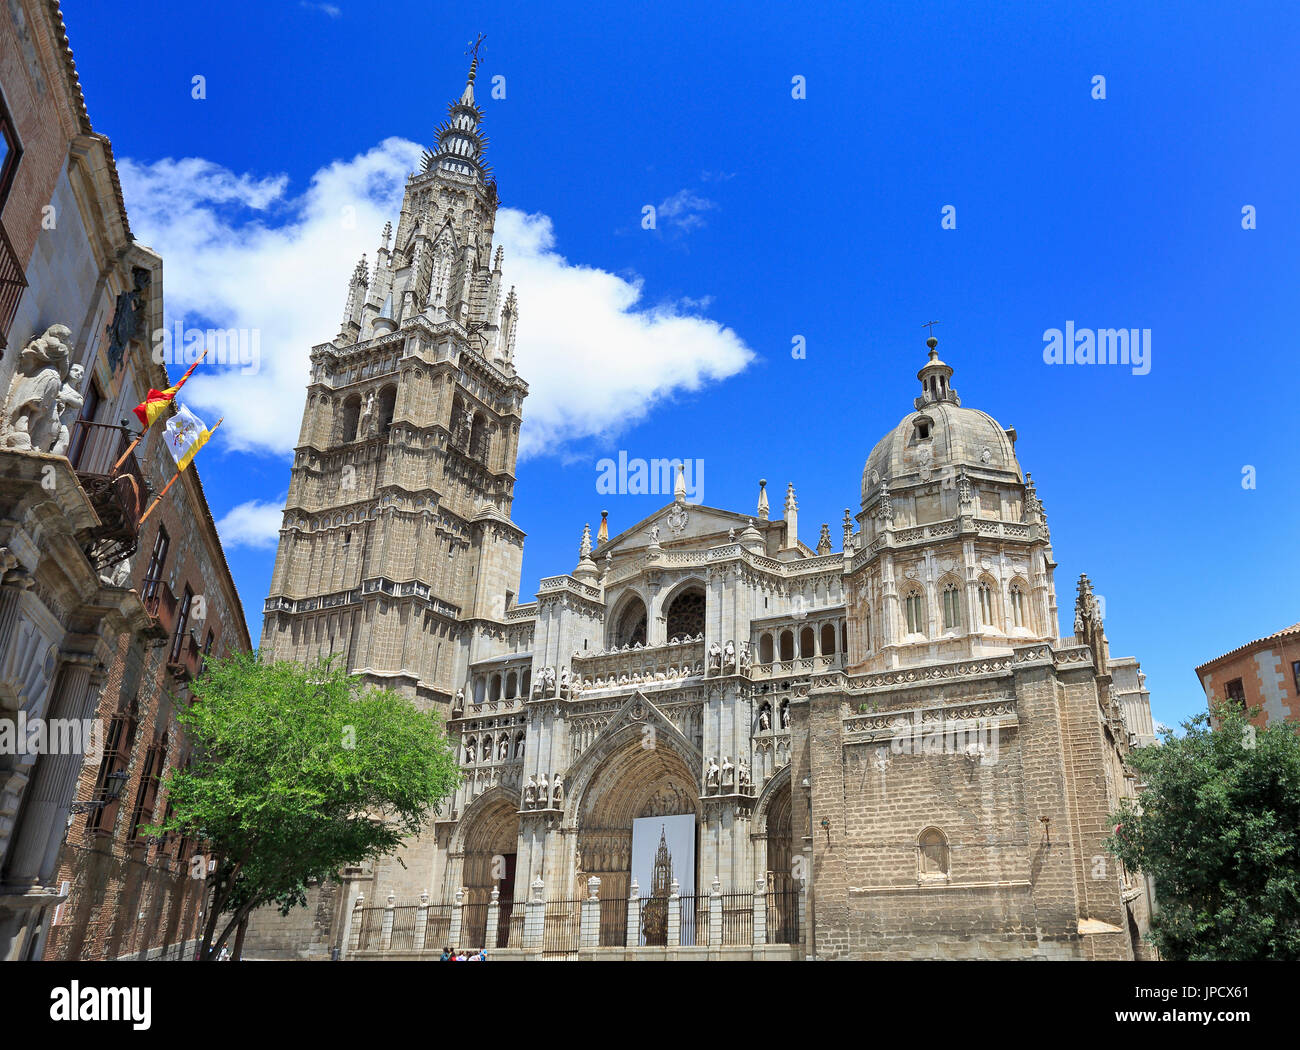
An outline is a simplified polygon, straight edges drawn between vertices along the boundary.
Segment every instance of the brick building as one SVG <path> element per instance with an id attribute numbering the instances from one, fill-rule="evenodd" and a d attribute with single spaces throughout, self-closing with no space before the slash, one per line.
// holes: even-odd
<path id="1" fill-rule="evenodd" d="M 1246 709 L 1261 708 L 1260 713 L 1251 720 L 1260 727 L 1283 720 L 1300 720 L 1300 624 L 1295 624 L 1270 635 L 1250 642 L 1196 668 L 1196 673 L 1210 706 L 1221 700 L 1231 700 Z"/>
<path id="2" fill-rule="evenodd" d="M 159 427 L 131 451 L 131 410 L 150 389 L 168 385 L 166 366 L 153 359 L 151 334 L 163 328 L 162 260 L 132 237 L 109 141 L 91 128 L 57 3 L 46 0 L 13 0 L 0 11 L 0 125 L 5 151 L 1 162 L 0 331 L 6 338 L 0 374 L 0 741 L 24 739 L 24 746 L 0 746 L 0 958 L 40 958 L 53 920 L 82 869 L 62 852 L 74 809 L 83 810 L 71 842 L 80 846 L 87 816 L 97 823 L 101 842 L 157 805 L 157 781 L 180 747 L 162 684 L 168 672 L 179 682 L 199 663 L 206 635 L 193 653 L 187 619 L 176 672 L 166 671 L 179 616 L 168 590 L 144 582 L 153 577 L 206 595 L 205 624 L 226 647 L 248 646 L 247 632 L 193 468 L 141 533 L 144 509 L 172 472 Z M 92 902 L 78 900 L 76 915 L 92 914 L 113 893 L 113 876 L 82 874 Z M 172 563 L 150 566 L 159 525 L 172 529 Z M 108 953 L 149 939 L 112 933 L 99 938 Z"/>

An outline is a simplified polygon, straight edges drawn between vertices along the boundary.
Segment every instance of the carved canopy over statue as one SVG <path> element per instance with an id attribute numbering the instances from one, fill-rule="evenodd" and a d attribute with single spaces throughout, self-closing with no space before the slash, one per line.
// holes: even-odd
<path id="1" fill-rule="evenodd" d="M 20 353 L 18 367 L 11 382 L 0 423 L 0 447 L 19 450 L 51 451 L 59 440 L 60 414 L 59 398 L 70 372 L 71 332 L 66 326 L 56 324 L 47 328 L 43 334 L 32 339 Z"/>

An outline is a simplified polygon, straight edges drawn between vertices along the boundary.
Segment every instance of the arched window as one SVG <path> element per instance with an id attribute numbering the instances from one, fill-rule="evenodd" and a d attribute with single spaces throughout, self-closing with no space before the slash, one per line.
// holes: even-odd
<path id="1" fill-rule="evenodd" d="M 920 590 L 914 588 L 907 593 L 904 598 L 904 608 L 908 634 L 925 634 L 925 624 L 924 600 Z"/>
<path id="2" fill-rule="evenodd" d="M 393 384 L 383 388 L 380 392 L 378 400 L 379 432 L 381 438 L 386 438 L 390 429 L 394 415 L 397 395 L 397 388 Z"/>
<path id="3" fill-rule="evenodd" d="M 919 872 L 922 876 L 937 877 L 947 876 L 950 871 L 950 860 L 948 843 L 945 835 L 940 829 L 932 827 L 922 832 L 918 838 Z"/>
<path id="4" fill-rule="evenodd" d="M 1009 594 L 1012 617 L 1014 626 L 1020 628 L 1025 626 L 1025 620 L 1023 590 L 1020 584 L 1017 580 L 1010 585 Z"/>
<path id="5" fill-rule="evenodd" d="M 997 626 L 994 604 L 994 589 L 988 580 L 981 580 L 978 587 L 978 599 L 981 624 L 988 626 Z"/>
<path id="6" fill-rule="evenodd" d="M 354 394 L 346 399 L 343 404 L 341 435 L 341 439 L 344 444 L 356 440 L 361 404 L 360 395 Z"/>
<path id="7" fill-rule="evenodd" d="M 944 625 L 944 629 L 954 629 L 959 627 L 961 623 L 960 608 L 961 594 L 956 584 L 949 582 L 942 591 Z"/>
<path id="8" fill-rule="evenodd" d="M 759 644 L 759 663 L 766 664 L 773 662 L 773 641 L 771 633 L 765 633 L 760 637 Z"/>
<path id="9" fill-rule="evenodd" d="M 815 632 L 811 626 L 805 626 L 800 633 L 800 658 L 808 658 L 814 656 L 815 646 Z"/>
<path id="10" fill-rule="evenodd" d="M 507 674 L 506 681 L 506 694 L 507 698 L 513 698 L 518 695 L 517 684 L 517 672 L 511 671 Z"/>
<path id="11" fill-rule="evenodd" d="M 616 622 L 612 645 L 616 648 L 646 643 L 646 632 L 647 618 L 645 605 L 638 596 L 630 599 L 619 615 Z"/>
<path id="12" fill-rule="evenodd" d="M 834 624 L 826 624 L 822 626 L 821 635 L 821 651 L 822 655 L 831 655 L 835 653 L 836 649 L 836 633 Z"/>
<path id="13" fill-rule="evenodd" d="M 487 462 L 490 440 L 490 435 L 486 418 L 482 412 L 476 412 L 473 418 L 471 434 L 468 447 L 469 454 L 481 462 Z"/>
<path id="14" fill-rule="evenodd" d="M 530 695 L 531 675 L 531 669 L 527 669 L 523 672 L 519 695 L 526 697 Z"/>
<path id="15" fill-rule="evenodd" d="M 501 699 L 502 678 L 501 674 L 494 674 L 491 679 L 491 686 L 489 695 L 489 699 L 493 701 L 497 701 Z"/>
<path id="16" fill-rule="evenodd" d="M 668 638 L 693 638 L 697 635 L 703 633 L 705 618 L 705 596 L 702 589 L 692 587 L 680 593 L 673 599 L 666 612 Z"/>
<path id="17" fill-rule="evenodd" d="M 794 659 L 794 635 L 792 630 L 786 630 L 781 633 L 779 641 L 779 660 L 790 660 Z"/>

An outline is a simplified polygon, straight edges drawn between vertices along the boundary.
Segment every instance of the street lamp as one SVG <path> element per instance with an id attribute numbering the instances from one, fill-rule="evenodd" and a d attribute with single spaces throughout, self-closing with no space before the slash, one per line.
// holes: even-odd
<path id="1" fill-rule="evenodd" d="M 71 808 L 73 813 L 80 813 L 91 812 L 102 808 L 119 799 L 128 779 L 128 773 L 124 770 L 118 770 L 106 776 L 100 798 L 84 802 L 74 802 Z"/>

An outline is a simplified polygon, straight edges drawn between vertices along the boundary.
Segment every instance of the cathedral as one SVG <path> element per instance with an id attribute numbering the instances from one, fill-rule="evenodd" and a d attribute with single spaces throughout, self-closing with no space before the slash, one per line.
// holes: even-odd
<path id="1" fill-rule="evenodd" d="M 312 888 L 309 907 L 283 918 L 266 909 L 254 917 L 244 951 L 249 958 L 434 957 L 444 944 L 495 949 L 520 958 L 952 958 L 1131 959 L 1148 955 L 1149 887 L 1104 850 L 1112 810 L 1138 787 L 1124 756 L 1138 742 L 1145 690 L 1116 686 L 1098 604 L 1087 576 L 1079 580 L 1069 637 L 1059 635 L 1054 553 L 1044 505 L 1016 453 L 1016 432 L 962 401 L 932 336 L 913 398 L 865 459 L 856 512 L 845 511 L 838 548 L 825 524 L 810 546 L 801 536 L 793 484 L 773 517 L 765 481 L 753 506 L 736 511 L 689 503 L 679 467 L 672 502 L 617 534 L 583 532 L 575 566 L 542 579 L 533 601 L 520 600 L 523 531 L 511 518 L 516 458 L 528 385 L 514 365 L 519 309 L 492 234 L 498 201 L 474 94 L 475 66 L 418 172 L 409 178 L 396 228 L 385 227 L 371 267 L 363 257 L 351 279 L 338 337 L 315 348 L 262 636 L 263 656 L 304 662 L 336 654 L 350 670 L 440 713 L 459 751 L 464 781 L 401 855 L 341 872 L 341 882 Z"/>

